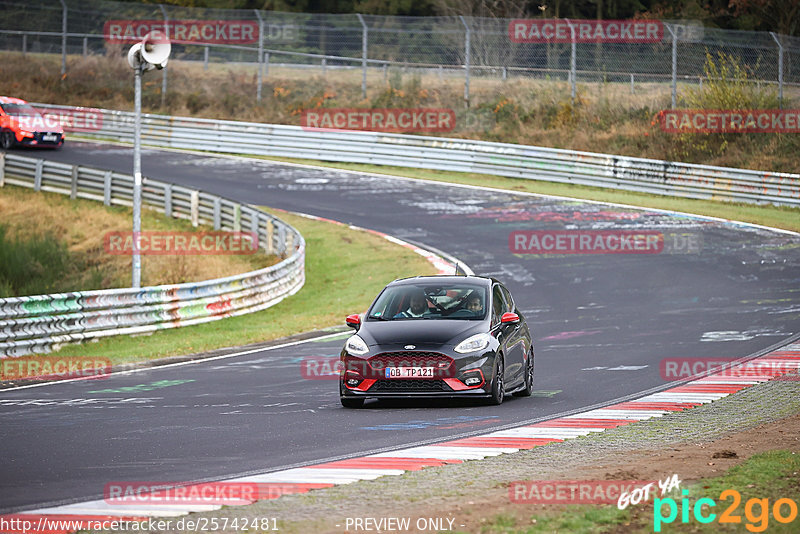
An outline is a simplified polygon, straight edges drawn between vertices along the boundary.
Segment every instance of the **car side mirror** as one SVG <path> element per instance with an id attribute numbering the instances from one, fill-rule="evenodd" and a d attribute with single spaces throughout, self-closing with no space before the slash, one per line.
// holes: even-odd
<path id="1" fill-rule="evenodd" d="M 515 313 L 507 312 L 502 315 L 501 320 L 501 324 L 515 324 L 520 322 L 519 316 Z"/>
<path id="2" fill-rule="evenodd" d="M 354 314 L 346 317 L 346 325 L 357 330 L 360 328 L 361 323 L 361 319 L 359 314 Z"/>

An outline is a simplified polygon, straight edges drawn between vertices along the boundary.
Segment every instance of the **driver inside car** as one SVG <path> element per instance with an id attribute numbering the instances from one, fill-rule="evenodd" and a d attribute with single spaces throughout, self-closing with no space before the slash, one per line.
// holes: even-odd
<path id="1" fill-rule="evenodd" d="M 422 316 L 429 311 L 425 295 L 421 292 L 416 292 L 411 295 L 408 309 L 395 315 L 394 318 L 417 318 Z"/>
<path id="2" fill-rule="evenodd" d="M 466 305 L 466 309 L 478 315 L 483 312 L 483 307 L 481 299 L 478 295 L 473 295 L 468 298 Z"/>

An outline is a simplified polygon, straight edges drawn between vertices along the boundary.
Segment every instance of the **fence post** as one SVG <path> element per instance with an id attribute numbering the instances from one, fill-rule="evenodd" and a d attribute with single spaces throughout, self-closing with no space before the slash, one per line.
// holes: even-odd
<path id="1" fill-rule="evenodd" d="M 368 27 L 365 22 L 362 14 L 356 13 L 358 19 L 362 26 L 362 99 L 366 99 L 367 89 L 367 68 L 368 46 Z"/>
<path id="2" fill-rule="evenodd" d="M 83 41 L 82 54 L 85 58 L 88 54 L 88 37 L 83 37 Z"/>
<path id="3" fill-rule="evenodd" d="M 634 75 L 632 72 L 630 75 L 630 90 L 631 94 L 635 94 L 634 83 Z"/>
<path id="4" fill-rule="evenodd" d="M 267 219 L 266 224 L 266 252 L 269 254 L 273 253 L 274 248 L 273 241 L 274 229 L 274 225 L 271 219 Z"/>
<path id="5" fill-rule="evenodd" d="M 71 173 L 71 180 L 70 199 L 74 201 L 77 197 L 78 168 L 78 165 L 73 165 Z"/>
<path id="6" fill-rule="evenodd" d="M 209 47 L 205 45 L 204 50 L 204 70 L 208 71 L 209 51 Z"/>
<path id="7" fill-rule="evenodd" d="M 108 169 L 104 174 L 104 206 L 110 206 L 111 204 L 112 172 Z"/>
<path id="8" fill-rule="evenodd" d="M 264 54 L 264 60 L 263 64 L 264 76 L 267 77 L 269 72 L 270 55 L 269 51 Z"/>
<path id="9" fill-rule="evenodd" d="M 193 190 L 190 194 L 190 215 L 191 223 L 193 227 L 197 227 L 199 224 L 199 191 Z"/>
<path id="10" fill-rule="evenodd" d="M 166 103 L 167 83 L 168 83 L 167 72 L 167 65 L 162 70 L 162 78 L 161 101 L 161 108 L 164 108 Z M 169 18 L 167 14 L 166 10 L 163 4 L 159 4 L 159 6 L 164 18 L 164 32 L 167 39 L 171 38 L 170 37 L 169 26 Z"/>
<path id="11" fill-rule="evenodd" d="M 214 196 L 213 205 L 213 226 L 216 231 L 221 230 L 221 198 L 217 196 Z"/>
<path id="12" fill-rule="evenodd" d="M 784 48 L 781 42 L 778 38 L 774 32 L 770 32 L 773 38 L 776 42 L 779 48 L 778 63 L 778 74 L 779 96 L 779 108 L 782 109 L 783 103 L 783 87 L 784 79 L 783 75 L 784 53 Z"/>
<path id="13" fill-rule="evenodd" d="M 241 204 L 235 203 L 233 210 L 233 224 L 232 228 L 234 232 L 241 232 Z"/>
<path id="14" fill-rule="evenodd" d="M 61 70 L 62 80 L 66 70 L 66 52 L 67 30 L 67 6 L 65 0 L 60 0 L 62 7 L 62 55 Z"/>
<path id="15" fill-rule="evenodd" d="M 4 187 L 5 183 L 5 153 L 3 152 L 1 153 L 0 154 L 0 188 Z"/>
<path id="16" fill-rule="evenodd" d="M 672 41 L 672 67 L 671 90 L 671 108 L 675 109 L 677 105 L 677 37 L 676 33 L 673 29 L 671 24 L 666 24 L 664 25 L 670 33 Z"/>
<path id="17" fill-rule="evenodd" d="M 569 19 L 565 19 L 570 29 L 571 50 L 570 65 L 570 71 L 569 75 L 570 79 L 571 101 L 574 108 L 576 94 L 576 70 L 577 59 L 575 27 Z"/>
<path id="18" fill-rule="evenodd" d="M 464 16 L 460 15 L 459 17 L 465 29 L 465 78 L 464 97 L 465 105 L 468 109 L 470 105 L 470 60 L 471 38 L 471 34 L 470 29 L 465 20 Z"/>
<path id="19" fill-rule="evenodd" d="M 165 184 L 164 195 L 164 212 L 165 216 L 169 217 L 173 217 L 172 192 L 172 184 Z"/>
<path id="20" fill-rule="evenodd" d="M 27 51 L 27 34 L 23 34 L 22 37 L 22 51 L 23 55 L 26 55 Z"/>
<path id="21" fill-rule="evenodd" d="M 38 159 L 35 164 L 34 185 L 34 191 L 39 192 L 42 186 L 42 182 L 43 168 L 44 160 Z"/>
<path id="22" fill-rule="evenodd" d="M 258 9 L 253 10 L 258 18 L 259 28 L 258 57 L 258 70 L 257 93 L 257 102 L 260 103 L 262 99 L 262 92 L 263 74 L 262 63 L 264 55 L 263 50 L 263 34 L 264 26 L 262 17 Z"/>

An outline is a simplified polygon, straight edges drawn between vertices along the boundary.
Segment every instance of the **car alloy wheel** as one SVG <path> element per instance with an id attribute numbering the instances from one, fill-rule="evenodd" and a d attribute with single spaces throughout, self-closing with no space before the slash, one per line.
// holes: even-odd
<path id="1" fill-rule="evenodd" d="M 15 141 L 13 132 L 7 131 L 3 131 L 5 132 L 0 133 L 0 148 L 5 150 L 9 149 L 13 147 Z"/>
<path id="2" fill-rule="evenodd" d="M 491 395 L 489 403 L 493 405 L 501 405 L 504 399 L 504 370 L 503 355 L 498 353 L 497 358 L 496 375 L 493 383 Z"/>
<path id="3" fill-rule="evenodd" d="M 525 388 L 515 394 L 516 396 L 525 397 L 531 396 L 533 390 L 534 370 L 534 365 L 533 354 L 532 352 L 528 355 L 525 373 Z"/>

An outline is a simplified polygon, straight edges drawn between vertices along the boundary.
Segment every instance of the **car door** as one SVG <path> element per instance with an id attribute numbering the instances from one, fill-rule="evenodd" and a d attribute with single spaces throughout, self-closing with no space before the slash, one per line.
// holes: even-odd
<path id="1" fill-rule="evenodd" d="M 492 288 L 492 323 L 494 332 L 504 356 L 505 372 L 505 380 L 506 388 L 511 389 L 515 388 L 519 379 L 521 365 L 517 354 L 515 354 L 515 336 L 516 325 L 508 323 L 504 324 L 500 322 L 503 314 L 509 311 L 508 304 L 505 299 L 500 285 L 496 282 Z"/>
<path id="2" fill-rule="evenodd" d="M 526 352 L 526 339 L 524 323 L 520 316 L 520 321 L 516 323 L 505 324 L 506 334 L 506 352 L 507 382 L 510 386 L 515 387 L 521 385 L 524 381 L 525 360 Z M 505 307 L 505 312 L 511 312 L 519 314 L 512 297 L 509 291 L 501 284 L 497 284 L 502 296 Z"/>

